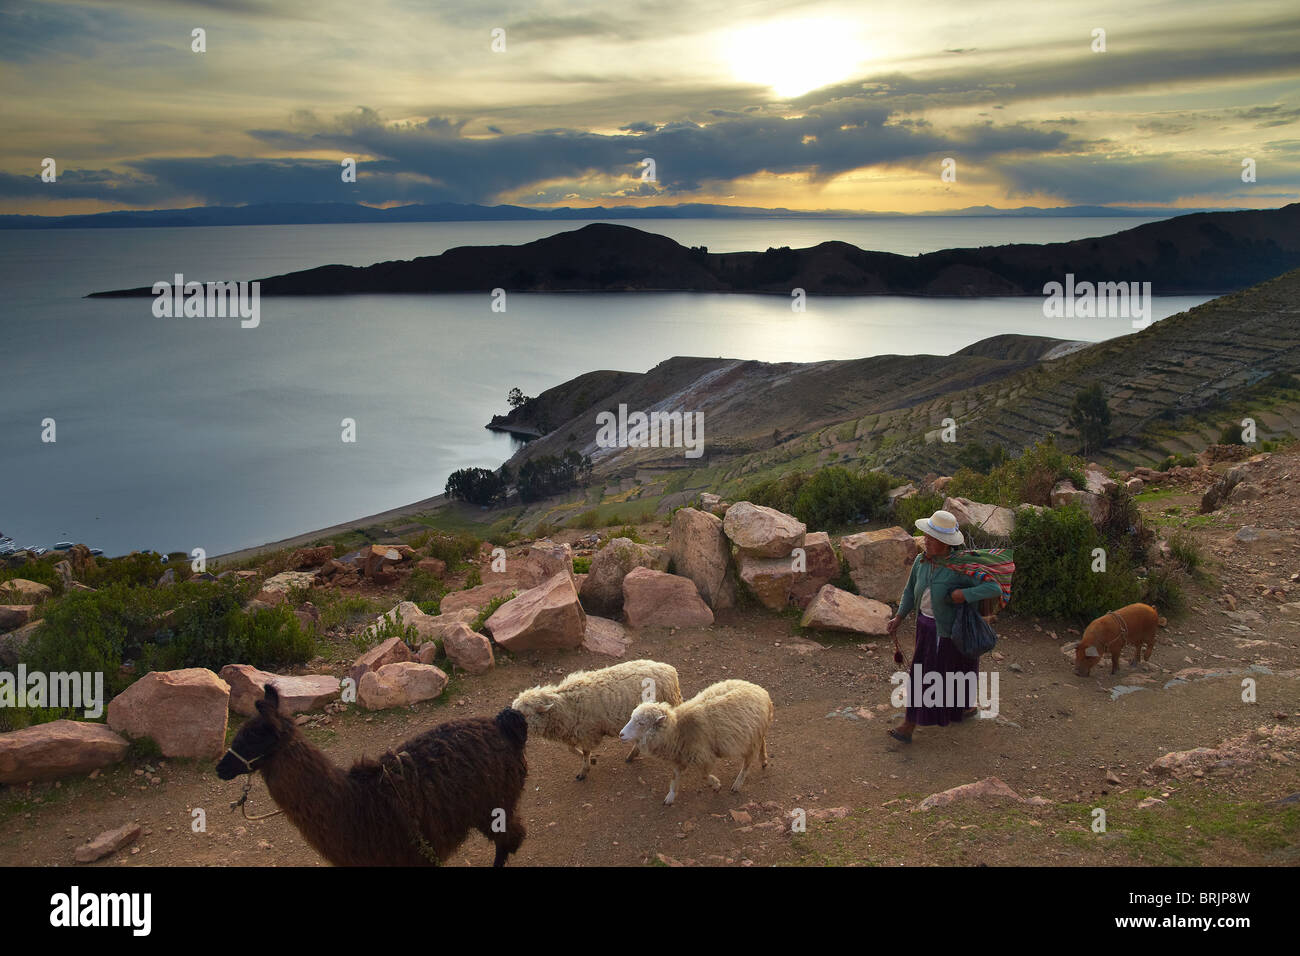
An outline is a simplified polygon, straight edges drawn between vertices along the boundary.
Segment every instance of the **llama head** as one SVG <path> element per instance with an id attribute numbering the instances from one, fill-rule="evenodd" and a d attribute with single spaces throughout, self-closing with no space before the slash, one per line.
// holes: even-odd
<path id="1" fill-rule="evenodd" d="M 645 702 L 638 705 L 632 713 L 631 718 L 619 734 L 621 740 L 625 742 L 642 741 L 653 730 L 659 727 L 667 720 L 670 710 L 669 705 L 661 702 Z"/>
<path id="2" fill-rule="evenodd" d="M 264 689 L 264 698 L 255 702 L 256 714 L 248 719 L 240 729 L 216 769 L 220 779 L 229 780 L 240 774 L 251 773 L 262 766 L 264 762 L 294 730 L 294 722 L 280 713 L 280 698 L 274 685 L 268 683 Z"/>

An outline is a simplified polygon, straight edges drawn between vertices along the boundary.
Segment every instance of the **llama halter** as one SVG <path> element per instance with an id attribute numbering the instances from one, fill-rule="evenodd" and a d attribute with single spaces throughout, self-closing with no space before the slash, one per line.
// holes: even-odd
<path id="1" fill-rule="evenodd" d="M 249 816 L 246 805 L 251 789 L 254 770 L 253 764 L 258 760 L 263 759 L 264 755 L 255 756 L 252 760 L 247 759 L 229 747 L 226 752 L 235 757 L 245 765 L 248 773 L 240 798 L 230 804 L 230 810 L 240 809 L 246 820 L 255 821 L 266 819 L 284 812 L 281 808 L 267 813 Z"/>

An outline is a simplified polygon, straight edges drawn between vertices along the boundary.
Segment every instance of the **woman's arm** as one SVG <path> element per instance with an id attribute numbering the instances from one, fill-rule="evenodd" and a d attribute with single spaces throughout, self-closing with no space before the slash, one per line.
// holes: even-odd
<path id="1" fill-rule="evenodd" d="M 895 618 L 900 621 L 905 618 L 914 606 L 914 584 L 917 576 L 919 563 L 921 559 L 919 555 L 914 561 L 907 582 L 899 599 L 898 608 Z"/>
<path id="2" fill-rule="evenodd" d="M 958 575 L 961 584 L 966 586 L 952 589 L 948 595 L 949 603 L 955 604 L 976 602 L 989 598 L 1000 598 L 1002 593 L 1001 588 L 996 581 L 977 582 L 974 578 L 964 575 Z"/>

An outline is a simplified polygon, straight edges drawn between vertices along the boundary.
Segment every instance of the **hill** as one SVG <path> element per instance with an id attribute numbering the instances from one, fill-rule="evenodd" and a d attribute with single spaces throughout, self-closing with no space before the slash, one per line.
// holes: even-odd
<path id="1" fill-rule="evenodd" d="M 788 295 L 797 287 L 812 295 L 898 294 L 936 296 L 1042 295 L 1044 285 L 1073 274 L 1076 281 L 1149 283 L 1152 294 L 1215 294 L 1248 286 L 1300 266 L 1300 207 L 1299 203 L 1272 210 L 1191 214 L 1148 224 L 1103 237 L 1040 245 L 1022 244 L 939 251 L 916 256 L 866 251 L 845 242 L 825 242 L 806 249 L 770 248 L 763 252 L 710 253 L 703 247 L 687 248 L 669 238 L 620 225 L 599 223 L 517 246 L 456 247 L 440 255 L 359 267 L 330 265 L 259 280 L 264 296 L 508 291 L 531 292 L 586 291 L 669 291 L 756 292 Z M 149 287 L 91 293 L 90 297 L 152 297 Z"/>

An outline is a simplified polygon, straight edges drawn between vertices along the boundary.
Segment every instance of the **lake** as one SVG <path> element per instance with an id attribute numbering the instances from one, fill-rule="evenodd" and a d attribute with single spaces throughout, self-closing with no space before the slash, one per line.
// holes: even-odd
<path id="1" fill-rule="evenodd" d="M 154 318 L 151 299 L 86 300 L 90 291 L 146 285 L 182 272 L 187 279 L 256 278 L 331 263 L 358 265 L 439 253 L 452 246 L 525 242 L 585 225 L 576 221 L 0 231 L 0 356 L 0 530 L 25 547 L 72 539 L 114 554 L 139 549 L 228 552 L 358 518 L 439 494 L 450 471 L 469 466 L 495 467 L 513 452 L 513 440 L 483 428 L 515 385 L 531 395 L 594 368 L 644 371 L 674 355 L 720 356 L 769 361 L 812 361 L 884 354 L 949 353 L 990 335 L 1013 332 L 1097 341 L 1133 331 L 1128 319 L 1044 319 L 1040 298 L 959 300 L 892 297 L 809 298 L 807 313 L 795 314 L 782 296 L 699 294 L 512 294 L 505 313 L 493 313 L 488 294 L 264 298 L 258 328 L 242 330 L 237 319 Z M 886 220 L 659 220 L 628 223 L 714 252 L 810 245 L 830 238 L 904 255 L 958 246 L 1057 241 L 1106 234 L 1151 220 L 954 218 Z M 1156 298 L 1153 317 L 1160 319 L 1205 301 L 1204 297 Z M 355 420 L 356 442 L 342 442 L 343 419 Z M 54 419 L 56 442 L 42 442 L 43 420 Z"/>

